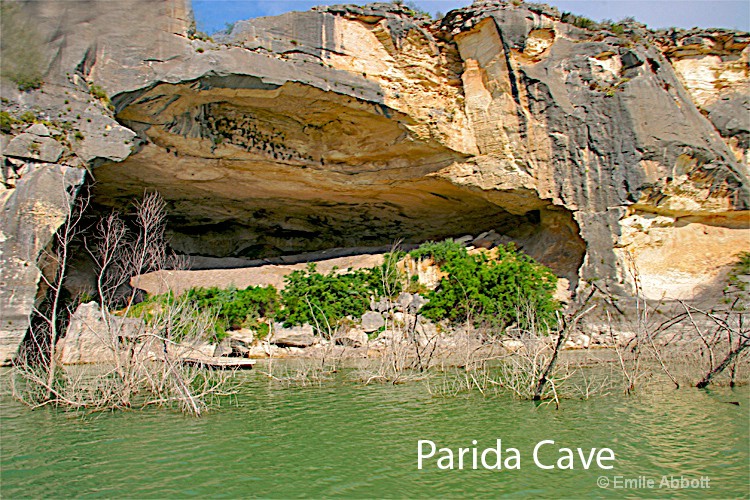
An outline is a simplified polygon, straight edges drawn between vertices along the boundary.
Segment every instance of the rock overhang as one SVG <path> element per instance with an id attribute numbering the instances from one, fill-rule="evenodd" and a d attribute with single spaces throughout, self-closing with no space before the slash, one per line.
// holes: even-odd
<path id="1" fill-rule="evenodd" d="M 141 147 L 124 162 L 103 164 L 96 168 L 92 202 L 98 210 L 123 209 L 146 189 L 158 190 L 169 203 L 171 235 L 174 247 L 182 253 L 223 257 L 261 258 L 341 247 L 382 246 L 398 241 L 413 243 L 501 228 L 510 233 L 522 227 L 538 225 L 546 204 L 530 189 L 509 190 L 507 197 L 493 197 L 479 189 L 452 181 L 444 172 L 467 161 L 469 156 L 446 147 L 437 140 L 424 140 L 410 130 L 412 117 L 381 104 L 295 82 L 272 86 L 250 75 L 209 75 L 202 79 L 177 83 L 160 83 L 130 95 L 116 95 L 118 121 L 140 134 Z"/>

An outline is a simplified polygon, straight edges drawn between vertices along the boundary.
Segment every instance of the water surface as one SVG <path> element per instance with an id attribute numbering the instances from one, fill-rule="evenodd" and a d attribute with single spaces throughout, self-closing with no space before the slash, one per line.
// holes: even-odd
<path id="1" fill-rule="evenodd" d="M 5 395 L 0 396 L 0 494 L 4 497 L 251 497 L 390 497 L 509 496 L 514 497 L 679 496 L 746 497 L 750 495 L 750 392 L 747 387 L 736 388 L 664 390 L 642 396 L 610 396 L 584 401 L 564 401 L 561 410 L 503 397 L 485 399 L 478 395 L 453 398 L 431 397 L 421 383 L 394 386 L 363 386 L 341 381 L 323 387 L 283 388 L 269 382 L 256 373 L 248 373 L 236 406 L 224 406 L 197 419 L 162 410 L 108 413 L 84 418 L 49 409 L 31 411 Z M 438 470 L 434 460 L 426 461 L 424 470 L 417 470 L 417 440 L 428 439 L 447 448 L 470 447 L 476 439 L 480 450 L 494 445 L 498 438 L 521 453 L 521 470 Z M 532 460 L 533 445 L 544 439 L 555 440 L 555 446 L 546 446 L 542 459 L 553 464 L 559 447 L 611 448 L 616 454 L 615 469 L 542 470 Z M 658 487 L 663 475 L 693 479 L 708 476 L 710 489 L 634 488 L 614 490 L 597 486 L 598 477 L 652 478 Z"/>

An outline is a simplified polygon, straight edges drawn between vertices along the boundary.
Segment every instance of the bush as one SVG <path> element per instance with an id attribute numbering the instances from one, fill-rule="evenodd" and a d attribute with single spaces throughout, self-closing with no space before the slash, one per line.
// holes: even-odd
<path id="1" fill-rule="evenodd" d="M 12 129 L 12 125 L 17 122 L 8 112 L 4 111 L 0 111 L 0 131 L 6 133 L 10 133 Z"/>
<path id="2" fill-rule="evenodd" d="M 257 332 L 259 337 L 264 337 L 268 332 L 268 325 L 260 322 L 260 318 L 273 318 L 277 314 L 280 304 L 277 290 L 272 286 L 263 287 L 257 286 L 250 286 L 241 290 L 235 288 L 225 289 L 220 289 L 216 287 L 206 288 L 195 288 L 186 292 L 185 298 L 195 304 L 201 309 L 214 311 L 217 315 L 216 333 L 219 338 L 223 337 L 226 330 L 239 329 L 244 327 L 251 328 Z"/>
<path id="3" fill-rule="evenodd" d="M 36 116 L 33 112 L 29 111 L 27 111 L 23 113 L 19 117 L 22 122 L 29 123 L 34 123 L 36 120 Z"/>
<path id="4" fill-rule="evenodd" d="M 564 12 L 561 17 L 561 21 L 572 24 L 577 27 L 589 30 L 594 29 L 598 26 L 596 22 L 588 18 L 581 16 L 577 16 L 573 14 L 568 12 Z"/>
<path id="5" fill-rule="evenodd" d="M 214 331 L 209 333 L 210 338 L 205 340 L 220 341 L 226 336 L 226 331 L 245 327 L 253 329 L 261 339 L 270 331 L 268 325 L 260 321 L 261 318 L 273 318 L 278 311 L 280 304 L 277 290 L 273 287 L 250 286 L 245 289 L 196 288 L 190 289 L 181 296 L 179 300 L 184 300 L 204 313 L 216 315 L 217 320 L 214 327 Z M 129 311 L 129 316 L 140 317 L 150 324 L 159 311 L 176 300 L 170 291 L 166 294 L 150 296 L 143 302 L 133 305 Z M 174 340 L 179 340 L 180 336 L 178 331 Z"/>
<path id="6" fill-rule="evenodd" d="M 23 92 L 28 91 L 35 90 L 41 88 L 44 82 L 41 75 L 35 74 L 26 74 L 24 75 L 15 75 L 11 76 L 11 80 L 16 83 L 19 90 Z"/>
<path id="7" fill-rule="evenodd" d="M 432 258 L 436 265 L 441 266 L 448 262 L 467 257 L 468 253 L 465 246 L 450 239 L 440 242 L 428 242 L 423 244 L 418 248 L 408 254 L 414 259 Z"/>
<path id="8" fill-rule="evenodd" d="M 374 288 L 377 277 L 372 270 L 350 270 L 346 273 L 338 273 L 335 268 L 327 275 L 317 273 L 315 264 L 310 263 L 306 270 L 295 271 L 285 278 L 286 286 L 280 294 L 284 308 L 281 312 L 281 317 L 287 326 L 309 323 L 321 334 L 339 325 L 346 316 L 359 317 L 368 310 L 370 297 L 375 294 Z"/>
<path id="9" fill-rule="evenodd" d="M 424 316 L 435 321 L 445 320 L 457 324 L 470 319 L 475 326 L 483 325 L 502 330 L 514 323 L 523 328 L 530 328 L 532 320 L 540 330 L 547 331 L 554 321 L 559 305 L 553 297 L 557 279 L 551 271 L 523 253 L 518 252 L 512 244 L 497 247 L 495 257 L 491 257 L 486 253 L 471 255 L 457 248 L 454 242 L 431 245 L 435 255 L 428 249 L 420 248 L 418 254 L 426 254 L 441 262 L 441 270 L 449 275 L 443 278 L 436 289 L 428 294 L 429 303 L 421 310 Z"/>

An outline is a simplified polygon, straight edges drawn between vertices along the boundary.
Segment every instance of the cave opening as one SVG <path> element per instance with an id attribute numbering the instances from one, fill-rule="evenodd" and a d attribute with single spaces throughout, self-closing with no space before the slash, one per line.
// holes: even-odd
<path id="1" fill-rule="evenodd" d="M 465 164 L 471 155 L 448 148 L 438 140 L 419 136 L 405 119 L 392 110 L 384 113 L 383 106 L 296 84 L 269 86 L 251 82 L 226 88 L 218 79 L 210 84 L 164 84 L 119 98 L 117 120 L 139 134 L 139 149 L 122 163 L 108 163 L 95 167 L 91 193 L 91 214 L 105 214 L 114 209 L 125 213 L 145 191 L 158 191 L 167 203 L 167 237 L 175 253 L 187 256 L 191 269 L 221 269 L 322 260 L 333 257 L 387 252 L 396 242 L 407 248 L 426 242 L 469 237 L 467 243 L 485 247 L 513 241 L 522 250 L 574 283 L 586 249 L 571 213 L 540 199 L 533 191 L 492 192 L 455 182 L 446 171 L 456 164 Z"/>

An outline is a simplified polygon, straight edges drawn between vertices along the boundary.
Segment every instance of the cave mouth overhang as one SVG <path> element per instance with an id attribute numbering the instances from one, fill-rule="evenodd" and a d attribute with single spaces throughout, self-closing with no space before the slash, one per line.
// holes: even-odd
<path id="1" fill-rule="evenodd" d="M 344 248 L 356 249 L 389 246 L 396 242 L 412 244 L 470 234 L 476 236 L 491 229 L 519 242 L 529 254 L 551 266 L 558 274 L 575 280 L 586 249 L 571 214 L 540 199 L 531 189 L 518 189 L 489 196 L 487 191 L 454 183 L 442 172 L 453 164 L 470 161 L 469 156 L 445 147 L 438 141 L 416 137 L 409 117 L 379 104 L 295 83 L 273 86 L 251 79 L 240 85 L 235 78 L 222 82 L 214 77 L 209 86 L 203 82 L 158 85 L 135 94 L 119 97 L 118 121 L 138 133 L 142 143 L 136 152 L 123 162 L 98 165 L 91 191 L 93 211 L 123 210 L 147 190 L 159 191 L 168 205 L 168 232 L 172 246 L 178 253 L 205 257 L 258 259 Z"/>

